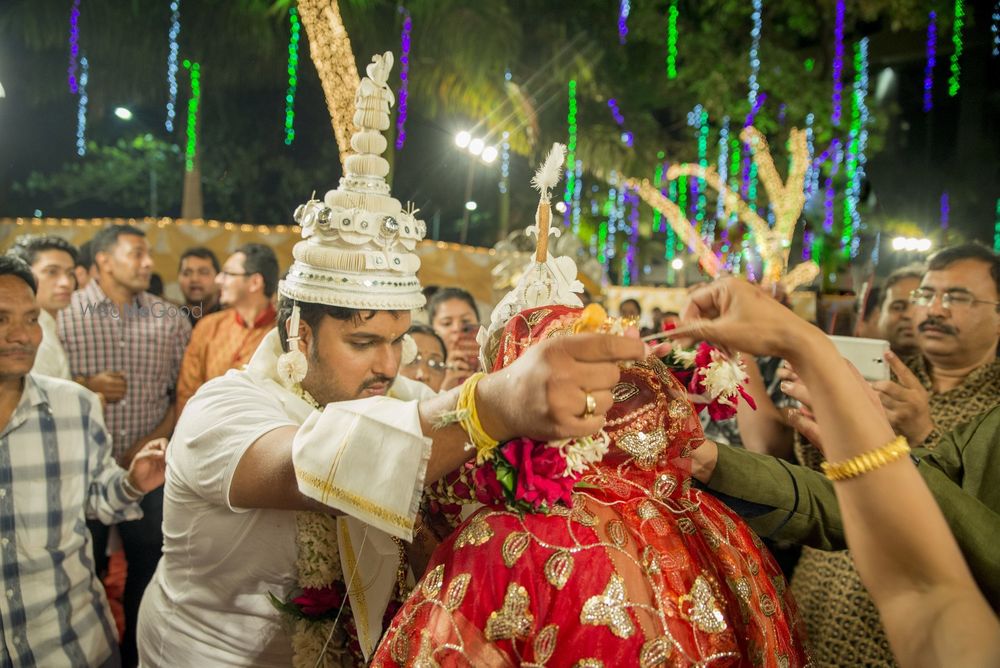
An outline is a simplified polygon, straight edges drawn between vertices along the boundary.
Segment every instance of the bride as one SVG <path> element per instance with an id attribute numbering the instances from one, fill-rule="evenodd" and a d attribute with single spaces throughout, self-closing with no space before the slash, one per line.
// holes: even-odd
<path id="1" fill-rule="evenodd" d="M 609 447 L 602 459 L 587 468 L 575 485 L 568 504 L 551 504 L 546 513 L 524 512 L 494 500 L 473 513 L 435 550 L 426 572 L 395 617 L 373 657 L 371 666 L 775 666 L 808 665 L 785 578 L 758 538 L 725 504 L 692 486 L 690 454 L 705 440 L 700 423 L 682 385 L 654 356 L 622 370 L 604 430 Z M 568 335 L 581 327 L 581 310 L 568 289 L 566 258 L 553 259 L 545 250 L 548 205 L 545 188 L 541 188 L 538 263 L 496 310 L 486 342 L 485 367 L 499 373 L 532 345 L 550 337 Z M 483 465 L 468 464 L 457 476 L 440 482 L 432 494 L 439 500 L 473 503 L 475 489 L 496 480 Z M 546 281 L 546 291 L 530 285 L 535 272 Z"/>

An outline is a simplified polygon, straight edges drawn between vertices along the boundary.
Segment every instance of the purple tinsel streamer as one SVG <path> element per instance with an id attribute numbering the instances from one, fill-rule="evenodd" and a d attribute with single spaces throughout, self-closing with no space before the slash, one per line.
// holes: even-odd
<path id="1" fill-rule="evenodd" d="M 400 70 L 401 84 L 399 95 L 398 111 L 396 124 L 397 134 L 395 145 L 397 150 L 402 149 L 404 145 L 406 136 L 405 131 L 405 124 L 407 116 L 408 82 L 408 74 L 410 59 L 410 53 L 412 22 L 409 12 L 407 11 L 404 19 L 401 40 Z"/>
<path id="2" fill-rule="evenodd" d="M 923 103 L 923 110 L 928 113 L 932 107 L 933 70 L 936 63 L 936 42 L 937 38 L 936 13 L 932 10 L 929 15 L 926 50 L 927 58 L 923 86 L 924 90 Z"/>
<path id="3" fill-rule="evenodd" d="M 843 83 L 842 79 L 844 58 L 844 0 L 837 0 L 836 8 L 835 37 L 833 71 L 832 115 L 831 119 L 833 126 L 840 126 L 842 113 L 842 103 Z"/>
<path id="4" fill-rule="evenodd" d="M 77 76 L 79 48 L 79 30 L 80 0 L 74 0 L 70 17 L 69 49 L 70 51 L 68 71 L 68 85 L 69 89 L 72 94 L 77 94 L 79 89 L 78 86 Z"/>

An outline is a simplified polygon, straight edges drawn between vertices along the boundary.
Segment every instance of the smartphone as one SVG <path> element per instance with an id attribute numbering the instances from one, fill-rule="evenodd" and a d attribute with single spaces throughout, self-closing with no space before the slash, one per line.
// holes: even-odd
<path id="1" fill-rule="evenodd" d="M 871 381 L 890 380 L 890 370 L 884 358 L 884 354 L 889 351 L 890 345 L 888 341 L 883 340 L 830 335 L 829 337 L 837 348 L 839 353 L 856 367 L 865 379 Z"/>

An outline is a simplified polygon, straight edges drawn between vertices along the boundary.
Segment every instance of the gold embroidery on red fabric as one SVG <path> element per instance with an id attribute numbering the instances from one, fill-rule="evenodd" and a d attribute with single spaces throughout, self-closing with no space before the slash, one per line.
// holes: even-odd
<path id="1" fill-rule="evenodd" d="M 620 382 L 612 388 L 612 398 L 615 403 L 622 403 L 638 395 L 640 391 L 638 387 L 632 383 Z"/>
<path id="2" fill-rule="evenodd" d="M 445 605 L 448 610 L 454 612 L 461 604 L 466 594 L 472 576 L 467 573 L 463 573 L 454 577 L 448 587 L 445 597 Z"/>
<path id="3" fill-rule="evenodd" d="M 650 574 L 658 574 L 660 571 L 659 559 L 660 555 L 654 547 L 648 544 L 643 550 L 642 555 L 642 564 L 647 572 Z"/>
<path id="4" fill-rule="evenodd" d="M 588 527 L 595 527 L 599 523 L 596 517 L 586 506 L 586 496 L 577 492 L 572 498 L 572 505 L 571 520 Z"/>
<path id="5" fill-rule="evenodd" d="M 665 636 L 661 636 L 649 640 L 644 643 L 640 652 L 639 662 L 640 668 L 652 668 L 665 664 L 671 654 L 673 647 L 671 639 Z"/>
<path id="6" fill-rule="evenodd" d="M 551 658 L 555 651 L 557 642 L 558 628 L 557 624 L 550 624 L 543 628 L 536 637 L 533 644 L 534 659 L 534 663 L 538 665 L 542 665 L 548 662 Z"/>
<path id="7" fill-rule="evenodd" d="M 571 554 L 564 550 L 560 550 L 551 555 L 545 564 L 544 569 L 545 577 L 550 584 L 560 590 L 564 588 L 573 571 L 574 563 Z"/>
<path id="8" fill-rule="evenodd" d="M 658 457 L 668 445 L 667 436 L 663 429 L 656 429 L 649 432 L 636 431 L 618 434 L 617 446 L 633 457 L 636 463 L 641 469 L 648 470 L 654 466 Z"/>
<path id="9" fill-rule="evenodd" d="M 529 546 L 531 542 L 531 537 L 529 533 L 525 532 L 513 532 L 507 536 L 502 545 L 501 552 L 504 562 L 508 568 L 512 568 L 518 560 Z"/>
<path id="10" fill-rule="evenodd" d="M 677 523 L 679 528 L 683 533 L 687 534 L 692 535 L 697 532 L 697 528 L 694 523 L 690 518 L 686 517 L 681 517 Z"/>
<path id="11" fill-rule="evenodd" d="M 675 490 L 677 486 L 677 480 L 675 476 L 668 474 L 660 474 L 654 484 L 653 493 L 657 498 L 664 499 L 669 498 L 670 496 Z"/>
<path id="12" fill-rule="evenodd" d="M 586 658 L 581 660 L 574 664 L 574 668 L 604 668 L 604 663 L 598 659 L 594 658 Z"/>
<path id="13" fill-rule="evenodd" d="M 625 584 L 623 579 L 617 574 L 612 574 L 603 593 L 591 597 L 585 602 L 581 611 L 580 619 L 581 623 L 600 626 L 607 626 L 613 634 L 622 639 L 627 639 L 634 634 L 635 628 L 627 609 Z"/>
<path id="14" fill-rule="evenodd" d="M 492 529 L 482 517 L 478 517 L 463 529 L 456 540 L 455 545 L 456 549 L 470 545 L 477 546 L 483 545 L 493 537 L 494 533 Z"/>
<path id="15" fill-rule="evenodd" d="M 440 668 L 433 656 L 434 648 L 430 636 L 429 630 L 423 630 L 421 636 L 421 641 L 419 646 L 417 655 L 414 660 L 413 664 L 413 668 Z"/>
<path id="16" fill-rule="evenodd" d="M 486 638 L 491 641 L 503 639 L 526 638 L 529 634 L 534 618 L 529 610 L 530 600 L 526 589 L 521 585 L 514 583 L 509 583 L 501 608 L 491 613 L 487 621 L 485 631 Z"/>
<path id="17" fill-rule="evenodd" d="M 762 612 L 768 617 L 772 617 L 776 611 L 776 605 L 773 598 L 766 594 L 761 594 L 760 599 L 760 607 Z"/>
<path id="18" fill-rule="evenodd" d="M 649 520 L 662 517 L 661 513 L 656 505 L 653 501 L 647 499 L 642 501 L 638 506 L 637 511 L 637 515 L 643 520 Z"/>
<path id="19" fill-rule="evenodd" d="M 410 654 L 410 634 L 403 631 L 403 628 L 395 629 L 395 633 L 390 644 L 390 653 L 394 661 L 399 664 L 407 664 Z"/>
<path id="20" fill-rule="evenodd" d="M 424 578 L 422 585 L 423 594 L 428 598 L 435 598 L 440 591 L 443 583 L 445 565 L 441 564 L 432 569 Z"/>
<path id="21" fill-rule="evenodd" d="M 720 633 L 726 630 L 727 626 L 725 616 L 719 608 L 717 603 L 715 594 L 709 580 L 699 574 L 695 580 L 689 593 L 678 598 L 678 606 L 682 616 L 690 621 L 703 631 L 709 633 Z M 686 604 L 690 604 L 689 608 L 685 609 Z"/>
<path id="22" fill-rule="evenodd" d="M 619 548 L 624 548 L 628 541 L 628 532 L 624 523 L 620 520 L 615 519 L 608 522 L 606 526 L 606 530 L 613 544 Z"/>

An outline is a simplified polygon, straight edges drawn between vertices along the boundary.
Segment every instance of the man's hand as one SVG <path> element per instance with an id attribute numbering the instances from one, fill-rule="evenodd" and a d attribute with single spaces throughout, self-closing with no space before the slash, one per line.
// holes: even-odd
<path id="1" fill-rule="evenodd" d="M 90 390 L 103 396 L 105 401 L 110 404 L 116 403 L 124 398 L 127 390 L 127 386 L 126 379 L 123 373 L 115 371 L 104 371 L 97 374 L 83 378 L 82 384 Z"/>
<path id="2" fill-rule="evenodd" d="M 604 427 L 606 413 L 613 404 L 611 391 L 620 378 L 618 362 L 637 361 L 645 358 L 645 347 L 639 339 L 602 334 L 577 334 L 550 339 L 532 347 L 510 366 L 483 378 L 477 389 L 477 404 L 482 425 L 489 435 L 501 441 L 523 436 L 545 441 L 592 435 Z M 595 406 L 592 414 L 586 414 L 588 393 L 593 399 Z"/>
<path id="3" fill-rule="evenodd" d="M 930 414 L 929 395 L 918 379 L 894 353 L 886 352 L 885 358 L 898 381 L 878 381 L 872 384 L 879 397 L 894 431 L 905 436 L 911 447 L 918 447 L 933 430 L 935 426 Z"/>
<path id="4" fill-rule="evenodd" d="M 154 490 L 164 484 L 166 467 L 165 458 L 165 453 L 168 442 L 166 438 L 160 438 L 147 442 L 133 458 L 128 470 L 128 480 L 130 484 L 144 494 Z"/>

